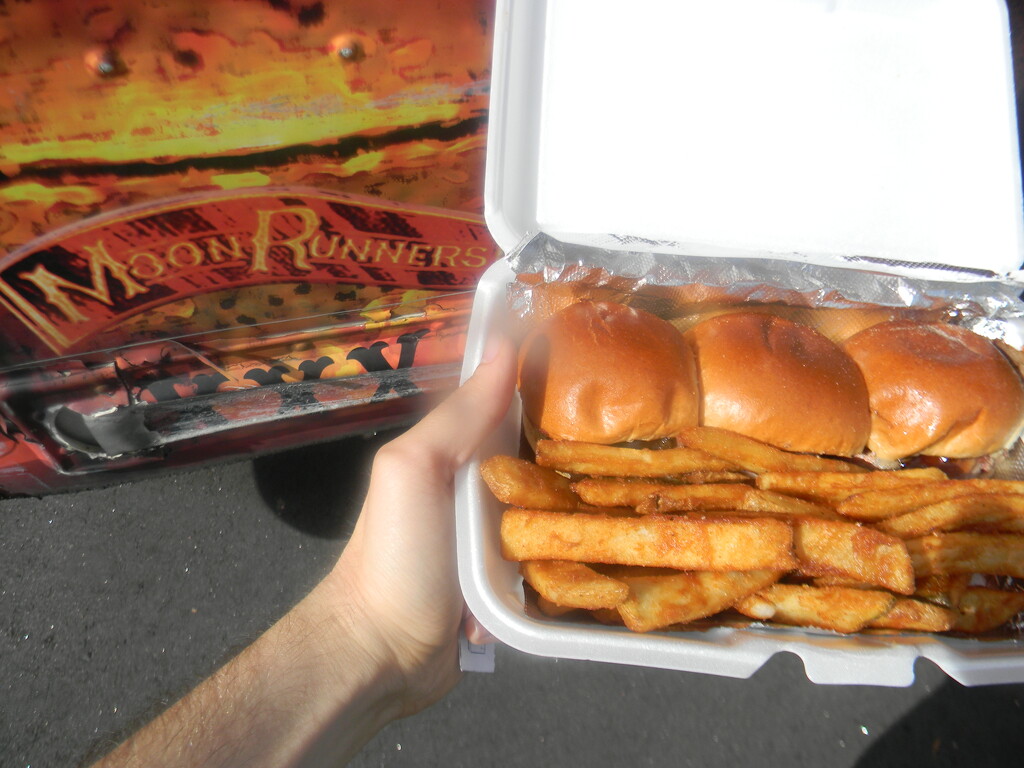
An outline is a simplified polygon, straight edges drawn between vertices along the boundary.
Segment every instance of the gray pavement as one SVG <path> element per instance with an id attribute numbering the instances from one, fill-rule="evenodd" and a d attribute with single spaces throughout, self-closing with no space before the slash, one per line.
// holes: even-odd
<path id="1" fill-rule="evenodd" d="M 245 646 L 303 596 L 333 563 L 354 520 L 375 440 L 356 439 L 257 460 L 222 465 L 123 486 L 56 497 L 0 501 L 0 768 L 75 766 L 98 756 Z M 1024 764 L 1024 685 L 963 689 L 925 661 L 918 665 L 916 684 L 904 689 L 814 686 L 807 681 L 797 658 L 780 654 L 748 680 L 539 658 L 499 647 L 495 674 L 468 675 L 451 695 L 422 714 L 390 725 L 352 763 L 360 768 L 372 766 L 645 766 L 871 768 L 934 766 L 1006 767 Z M 1010 0 L 1015 49 L 1024 48 L 1024 0 Z M 1024 78 L 1024 56 L 1014 58 L 1017 82 Z"/>
<path id="2" fill-rule="evenodd" d="M 358 508 L 375 440 L 354 439 L 248 462 L 239 462 L 113 488 L 42 499 L 0 501 L 0 767 L 77 766 L 109 748 L 124 733 L 141 724 L 247 644 L 305 594 L 337 557 Z M 500 646 L 496 673 L 468 675 L 450 696 L 422 714 L 390 725 L 353 761 L 355 766 L 704 766 L 1010 766 L 1024 761 L 1024 685 L 963 689 L 925 661 L 918 665 L 918 681 L 910 688 L 825 687 L 809 684 L 796 657 L 779 655 L 749 680 L 532 657 Z"/>

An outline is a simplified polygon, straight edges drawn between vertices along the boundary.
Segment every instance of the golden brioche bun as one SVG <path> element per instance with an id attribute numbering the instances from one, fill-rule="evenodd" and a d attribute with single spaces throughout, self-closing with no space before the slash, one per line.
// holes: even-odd
<path id="1" fill-rule="evenodd" d="M 766 313 L 738 312 L 714 317 L 691 328 L 686 335 L 696 353 L 702 393 L 701 424 L 731 430 L 790 451 L 849 456 L 863 451 L 870 431 L 867 387 L 856 365 L 836 344 L 807 326 Z"/>
<path id="2" fill-rule="evenodd" d="M 944 324 L 895 321 L 872 326 L 850 338 L 843 346 L 863 372 L 869 393 L 872 421 L 869 449 L 882 459 L 899 459 L 918 454 L 956 458 L 970 458 L 988 455 L 1008 446 L 1019 436 L 1024 420 L 1024 387 L 1019 374 L 992 342 L 964 328 Z"/>
<path id="3" fill-rule="evenodd" d="M 697 425 L 699 398 L 694 354 L 680 333 L 667 322 L 651 314 L 616 303 L 583 301 L 569 306 L 538 325 L 521 344 L 519 360 L 519 386 L 525 417 L 550 438 L 607 444 L 670 437 L 684 427 Z"/>

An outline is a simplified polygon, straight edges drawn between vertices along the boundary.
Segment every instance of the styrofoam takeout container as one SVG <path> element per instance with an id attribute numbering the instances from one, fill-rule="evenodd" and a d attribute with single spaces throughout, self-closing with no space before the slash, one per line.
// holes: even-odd
<path id="1" fill-rule="evenodd" d="M 498 0 L 486 186 L 487 225 L 506 252 L 537 231 L 570 242 L 631 251 L 641 237 L 655 251 L 695 256 L 759 257 L 842 266 L 867 262 L 872 269 L 913 274 L 936 266 L 1019 277 L 1024 254 L 1020 169 L 1007 12 L 1002 0 L 637 0 L 628 3 L 587 0 Z M 461 584 L 469 609 L 501 642 L 530 653 L 747 677 L 779 651 L 796 653 L 813 683 L 911 685 L 916 658 L 927 658 L 965 685 L 1024 681 L 1024 642 L 988 642 L 926 635 L 872 636 L 757 627 L 637 635 L 622 629 L 527 617 L 517 565 L 501 559 L 498 533 L 501 509 L 479 477 L 479 459 L 498 453 L 517 453 L 521 413 L 516 400 L 505 421 L 457 479 L 457 541 Z M 464 378 L 479 365 L 488 332 L 506 323 L 506 288 L 515 275 L 504 260 L 490 268 L 480 283 L 470 324 Z"/>

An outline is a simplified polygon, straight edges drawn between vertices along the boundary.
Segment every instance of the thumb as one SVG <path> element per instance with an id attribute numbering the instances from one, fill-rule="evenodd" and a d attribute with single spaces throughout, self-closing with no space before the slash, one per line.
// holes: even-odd
<path id="1" fill-rule="evenodd" d="M 494 430 L 507 411 L 515 385 L 515 351 L 510 339 L 498 335 L 489 341 L 484 360 L 469 379 L 401 438 L 413 441 L 425 454 L 446 459 L 452 472 L 466 461 L 488 434 Z"/>

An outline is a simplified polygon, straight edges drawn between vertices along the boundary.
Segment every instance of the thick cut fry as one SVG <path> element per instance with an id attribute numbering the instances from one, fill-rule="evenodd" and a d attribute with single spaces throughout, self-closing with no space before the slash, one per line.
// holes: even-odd
<path id="1" fill-rule="evenodd" d="M 532 462 L 509 456 L 496 455 L 482 462 L 480 469 L 481 475 L 495 497 L 504 504 L 512 506 L 559 510 L 570 510 L 580 506 L 580 500 L 573 491 L 569 480 L 551 469 L 538 466 Z"/>
<path id="2" fill-rule="evenodd" d="M 775 472 L 758 475 L 756 482 L 758 487 L 767 490 L 771 490 L 811 500 L 836 505 L 854 493 L 932 481 L 947 481 L 940 469 L 930 468 L 917 469 L 855 473 L 815 472 Z"/>
<path id="3" fill-rule="evenodd" d="M 751 476 L 741 471 L 712 471 L 708 470 L 685 473 L 673 476 L 673 482 L 679 484 L 707 484 L 730 483 L 745 483 L 750 484 L 754 481 Z"/>
<path id="4" fill-rule="evenodd" d="M 917 579 L 915 591 L 915 596 L 924 600 L 949 608 L 955 608 L 959 603 L 971 580 L 971 574 L 938 574 Z"/>
<path id="5" fill-rule="evenodd" d="M 792 585 L 776 584 L 748 598 L 741 599 L 734 607 L 740 612 L 752 618 L 799 626 L 811 626 L 843 633 L 856 632 L 889 610 L 896 598 L 884 591 L 841 587 L 816 587 L 805 585 Z"/>
<path id="6" fill-rule="evenodd" d="M 667 483 L 645 480 L 605 477 L 596 477 L 581 479 L 572 485 L 573 490 L 585 503 L 599 507 L 610 506 L 637 507 L 650 496 L 674 486 Z M 692 488 L 705 488 L 703 485 L 687 486 L 681 487 Z M 712 485 L 716 488 L 730 486 Z"/>
<path id="7" fill-rule="evenodd" d="M 904 514 L 925 506 L 961 496 L 980 493 L 1024 494 L 1024 482 L 984 479 L 950 480 L 939 483 L 930 482 L 917 485 L 911 484 L 900 487 L 860 492 L 850 496 L 837 504 L 837 511 L 845 516 L 864 521 L 882 520 Z"/>
<path id="8" fill-rule="evenodd" d="M 792 554 L 792 528 L 777 520 L 757 519 L 746 521 L 722 520 L 689 520 L 671 517 L 649 516 L 636 518 L 514 509 L 504 512 L 501 527 L 502 554 L 508 560 L 567 560 L 579 562 L 670 567 L 682 570 L 791 570 L 796 564 Z"/>
<path id="9" fill-rule="evenodd" d="M 536 460 L 539 465 L 561 471 L 577 474 L 619 477 L 663 477 L 699 471 L 729 471 L 737 469 L 736 465 L 705 453 L 687 448 L 676 448 L 660 450 L 638 449 L 567 441 L 539 440 L 536 449 Z"/>
<path id="10" fill-rule="evenodd" d="M 931 532 L 955 531 L 971 525 L 979 524 L 994 527 L 1007 520 L 1024 520 L 1024 496 L 1000 494 L 972 494 L 949 499 L 925 506 L 911 512 L 876 523 L 878 529 L 903 538 L 917 538 Z"/>
<path id="11" fill-rule="evenodd" d="M 794 547 L 799 563 L 800 574 L 811 576 L 834 576 L 853 580 L 860 583 L 882 587 L 901 594 L 913 594 L 915 584 L 912 565 L 905 543 L 900 539 L 851 522 L 803 518 L 794 522 Z"/>
<path id="12" fill-rule="evenodd" d="M 932 632 L 944 632 L 952 629 L 956 620 L 956 615 L 954 611 L 925 601 L 908 598 L 897 598 L 888 612 L 869 622 L 867 626 L 871 628 L 909 631 Z"/>
<path id="13" fill-rule="evenodd" d="M 629 589 L 629 597 L 617 607 L 626 627 L 637 632 L 646 632 L 677 624 L 684 624 L 716 614 L 732 606 L 736 601 L 768 586 L 778 580 L 780 572 L 762 571 L 745 572 L 692 572 L 661 576 L 633 576 L 623 578 Z"/>
<path id="14" fill-rule="evenodd" d="M 715 486 L 667 486 L 641 502 L 637 508 L 643 514 L 732 510 L 743 513 L 754 513 L 784 519 L 796 516 L 806 516 L 836 519 L 842 519 L 827 506 L 771 491 L 766 491 L 744 485 L 719 485 Z"/>
<path id="15" fill-rule="evenodd" d="M 1024 592 L 1010 592 L 982 587 L 969 587 L 964 594 L 958 607 L 956 622 L 953 628 L 957 631 L 971 634 L 986 632 L 1000 627 L 1008 622 L 1017 614 L 1024 611 Z"/>
<path id="16" fill-rule="evenodd" d="M 571 612 L 577 610 L 576 608 L 559 605 L 549 600 L 538 594 L 536 597 L 536 605 L 539 611 L 545 616 L 555 618 Z"/>
<path id="17" fill-rule="evenodd" d="M 944 534 L 933 534 L 906 542 L 917 577 L 939 574 L 978 574 L 997 575 L 1024 578 L 1024 536 L 1011 534 L 989 534 L 957 532 Z"/>
<path id="18" fill-rule="evenodd" d="M 733 463 L 746 470 L 754 472 L 823 471 L 846 472 L 864 472 L 863 468 L 847 462 L 806 454 L 792 453 L 729 430 L 712 427 L 693 427 L 684 429 L 676 435 L 679 445 L 702 451 Z"/>
<path id="19" fill-rule="evenodd" d="M 537 592 L 540 596 L 561 606 L 591 610 L 616 607 L 629 596 L 629 589 L 625 583 L 601 574 L 579 562 L 555 561 L 527 561 L 520 564 L 520 571 L 524 578 Z"/>

